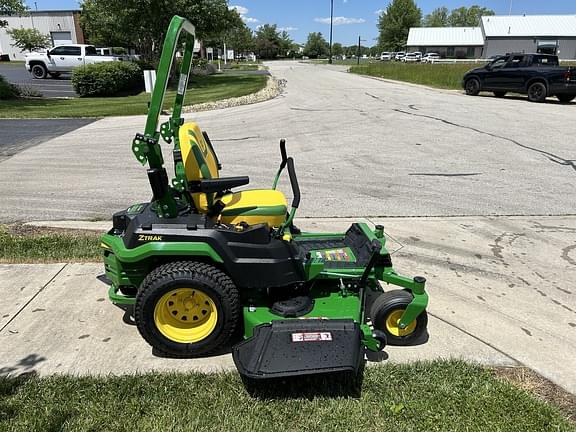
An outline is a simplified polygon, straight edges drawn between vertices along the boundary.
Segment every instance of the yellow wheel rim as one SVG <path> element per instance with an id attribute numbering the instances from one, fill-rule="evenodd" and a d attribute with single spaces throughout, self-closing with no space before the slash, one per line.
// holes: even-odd
<path id="1" fill-rule="evenodd" d="M 218 314 L 216 306 L 212 298 L 202 291 L 197 289 L 187 288 L 177 288 L 163 295 L 156 304 L 154 311 L 154 322 L 159 331 L 166 337 L 174 342 L 185 343 L 193 343 L 201 341 L 210 335 L 215 329 L 218 319 Z"/>
<path id="2" fill-rule="evenodd" d="M 387 331 L 394 336 L 402 337 L 409 335 L 415 331 L 416 327 L 416 320 L 409 324 L 406 328 L 402 329 L 399 326 L 400 319 L 405 310 L 403 309 L 396 309 L 391 312 L 386 319 L 386 323 L 385 323 Z"/>

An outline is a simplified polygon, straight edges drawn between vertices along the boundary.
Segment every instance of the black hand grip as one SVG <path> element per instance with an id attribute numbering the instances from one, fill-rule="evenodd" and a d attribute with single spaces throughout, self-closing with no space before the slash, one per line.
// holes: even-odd
<path id="1" fill-rule="evenodd" d="M 292 208 L 298 208 L 300 201 L 300 191 L 295 171 L 293 158 L 291 157 L 287 159 L 287 164 L 289 176 L 293 193 L 293 197 Z"/>
<path id="2" fill-rule="evenodd" d="M 287 160 L 286 143 L 285 139 L 281 139 L 280 142 L 280 148 L 282 160 L 281 163 L 281 169 L 282 169 L 286 166 Z"/>

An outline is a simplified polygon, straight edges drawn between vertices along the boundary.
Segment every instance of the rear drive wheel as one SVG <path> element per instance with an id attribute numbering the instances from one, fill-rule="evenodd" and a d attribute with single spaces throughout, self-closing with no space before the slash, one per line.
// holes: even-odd
<path id="1" fill-rule="evenodd" d="M 575 97 L 576 99 L 576 95 L 568 95 L 563 94 L 559 95 L 556 95 L 556 96 L 561 103 L 567 103 L 571 102 Z"/>
<path id="2" fill-rule="evenodd" d="M 547 89 L 545 84 L 541 82 L 535 82 L 529 86 L 528 91 L 528 99 L 532 102 L 544 102 L 547 96 Z"/>
<path id="3" fill-rule="evenodd" d="M 41 64 L 36 64 L 31 67 L 31 73 L 34 79 L 45 79 L 47 75 L 47 70 L 45 66 Z"/>
<path id="4" fill-rule="evenodd" d="M 467 95 L 475 96 L 479 94 L 480 90 L 480 81 L 476 78 L 471 78 L 466 81 L 465 86 L 465 91 Z"/>
<path id="5" fill-rule="evenodd" d="M 371 318 L 375 329 L 379 330 L 385 334 L 389 345 L 400 345 L 398 346 L 410 345 L 419 340 L 426 331 L 427 325 L 427 314 L 424 310 L 412 323 L 402 330 L 399 326 L 400 319 L 406 308 L 413 298 L 410 292 L 402 290 L 395 290 L 381 294 L 373 303 L 371 309 Z"/>
<path id="6" fill-rule="evenodd" d="M 506 92 L 504 91 L 496 91 L 494 92 L 493 92 L 495 96 L 495 97 L 499 98 L 503 98 L 506 94 Z"/>
<path id="7" fill-rule="evenodd" d="M 240 314 L 239 293 L 233 282 L 225 273 L 210 265 L 203 263 L 183 261 L 165 264 L 152 271 L 143 282 L 137 295 L 134 315 L 139 332 L 150 345 L 161 353 L 176 357 L 191 357 L 205 355 L 223 347 L 234 333 L 239 322 Z"/>

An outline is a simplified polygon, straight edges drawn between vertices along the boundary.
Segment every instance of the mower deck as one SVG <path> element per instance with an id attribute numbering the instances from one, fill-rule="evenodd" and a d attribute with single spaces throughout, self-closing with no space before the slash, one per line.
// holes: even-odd
<path id="1" fill-rule="evenodd" d="M 257 379 L 275 378 L 323 373 L 346 372 L 356 373 L 360 368 L 363 357 L 360 326 L 351 319 L 310 319 L 306 320 L 279 320 L 256 327 L 254 336 L 236 345 L 232 352 L 234 361 L 240 373 L 250 378 Z"/>

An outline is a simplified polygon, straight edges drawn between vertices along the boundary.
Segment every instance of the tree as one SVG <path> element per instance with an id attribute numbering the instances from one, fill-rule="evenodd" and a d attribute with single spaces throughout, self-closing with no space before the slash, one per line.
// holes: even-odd
<path id="1" fill-rule="evenodd" d="M 449 11 L 447 7 L 440 7 L 433 10 L 430 14 L 426 15 L 423 21 L 423 26 L 428 27 L 447 27 L 449 24 Z"/>
<path id="2" fill-rule="evenodd" d="M 452 10 L 448 18 L 448 25 L 456 27 L 472 27 L 480 25 L 481 17 L 484 16 L 495 15 L 494 11 L 490 9 L 476 5 L 474 5 L 468 8 L 462 7 Z"/>
<path id="3" fill-rule="evenodd" d="M 252 30 L 243 23 L 242 22 L 242 26 L 233 28 L 232 30 L 227 32 L 227 43 L 238 53 L 244 53 L 253 50 L 254 42 L 254 38 Z"/>
<path id="4" fill-rule="evenodd" d="M 238 14 L 234 11 L 228 10 L 227 0 L 83 0 L 82 6 L 81 23 L 88 40 L 92 43 L 108 46 L 124 46 L 135 47 L 139 53 L 146 59 L 154 62 L 158 60 L 165 35 L 170 21 L 175 14 L 188 18 L 196 28 L 196 37 L 201 40 L 215 38 L 234 23 Z"/>
<path id="5" fill-rule="evenodd" d="M 49 35 L 42 34 L 38 29 L 15 28 L 7 30 L 7 32 L 14 41 L 13 46 L 20 48 L 21 52 L 28 51 L 30 52 L 37 49 L 47 48 L 53 44 Z"/>
<path id="6" fill-rule="evenodd" d="M 329 54 L 329 45 L 320 32 L 310 32 L 306 44 L 304 48 L 304 55 L 314 58 L 325 56 Z"/>
<path id="7" fill-rule="evenodd" d="M 342 56 L 344 52 L 344 51 L 343 47 L 341 43 L 333 43 L 332 48 L 332 54 L 335 56 Z"/>
<path id="8" fill-rule="evenodd" d="M 264 58 L 276 58 L 278 55 L 283 44 L 280 33 L 278 31 L 276 25 L 265 24 L 257 29 L 254 41 L 255 49 L 259 57 Z"/>
<path id="9" fill-rule="evenodd" d="M 18 14 L 22 15 L 26 13 L 28 9 L 26 5 L 23 2 L 23 0 L 0 0 L 0 16 L 8 16 Z M 6 27 L 8 22 L 4 20 L 0 20 L 0 28 Z"/>
<path id="10" fill-rule="evenodd" d="M 237 53 L 245 53 L 252 50 L 254 44 L 252 31 L 244 22 L 235 10 L 231 10 L 231 16 L 229 22 L 228 28 L 220 34 L 210 39 L 203 39 L 203 45 L 209 47 L 222 47 L 225 43 L 229 49 L 233 49 Z"/>
<path id="11" fill-rule="evenodd" d="M 387 7 L 385 11 L 380 14 L 378 23 L 379 35 L 378 44 L 382 50 L 386 49 L 394 51 L 403 50 L 406 44 L 409 30 L 412 27 L 419 27 L 422 16 L 421 11 L 417 6 L 413 0 L 393 0 Z"/>
<path id="12" fill-rule="evenodd" d="M 291 50 L 293 43 L 294 42 L 287 31 L 283 30 L 280 34 L 280 44 L 279 48 L 280 50 L 281 56 L 286 56 Z"/>

